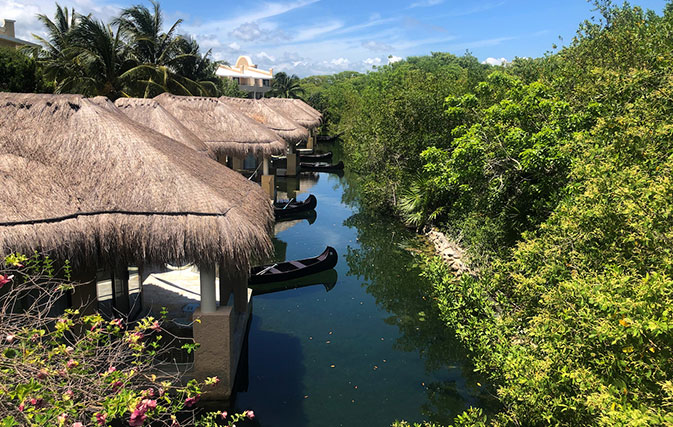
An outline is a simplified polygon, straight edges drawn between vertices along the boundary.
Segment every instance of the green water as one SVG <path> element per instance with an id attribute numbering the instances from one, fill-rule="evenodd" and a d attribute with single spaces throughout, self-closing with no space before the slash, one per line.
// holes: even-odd
<path id="1" fill-rule="evenodd" d="M 482 378 L 475 375 L 460 345 L 440 320 L 432 302 L 429 284 L 419 278 L 413 255 L 405 248 L 416 244 L 417 236 L 399 225 L 394 219 L 373 218 L 358 210 L 356 179 L 348 171 L 342 176 L 322 173 L 303 178 L 300 185 L 318 198 L 317 217 L 312 224 L 305 220 L 277 233 L 277 250 L 279 258 L 297 259 L 318 255 L 328 244 L 336 249 L 340 257 L 336 268 L 338 279 L 331 291 L 319 285 L 256 296 L 253 301 L 253 315 L 248 342 L 247 369 L 247 391 L 237 393 L 235 406 L 240 409 L 254 409 L 257 423 L 264 426 L 388 426 L 395 420 L 421 421 L 426 420 L 447 424 L 459 413 L 471 406 L 490 406 L 491 398 Z M 278 180 L 278 187 L 283 189 L 284 181 Z"/>

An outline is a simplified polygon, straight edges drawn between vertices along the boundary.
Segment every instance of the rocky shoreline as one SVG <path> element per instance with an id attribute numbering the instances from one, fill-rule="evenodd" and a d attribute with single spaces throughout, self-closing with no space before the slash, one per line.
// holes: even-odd
<path id="1" fill-rule="evenodd" d="M 469 263 L 466 255 L 462 249 L 457 244 L 451 240 L 443 233 L 432 227 L 425 235 L 432 244 L 438 254 L 450 268 L 454 275 L 458 276 L 467 273 L 471 273 L 471 269 L 468 267 Z"/>

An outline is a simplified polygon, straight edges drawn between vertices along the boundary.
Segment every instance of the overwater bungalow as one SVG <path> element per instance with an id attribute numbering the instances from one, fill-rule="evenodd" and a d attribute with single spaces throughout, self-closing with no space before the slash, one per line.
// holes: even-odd
<path id="1" fill-rule="evenodd" d="M 243 336 L 250 311 L 247 283 L 250 267 L 271 252 L 270 232 L 273 216 L 267 197 L 259 186 L 227 168 L 180 143 L 134 122 L 108 102 L 86 99 L 79 95 L 47 95 L 0 93 L 0 195 L 3 205 L 0 226 L 0 257 L 15 252 L 30 253 L 36 251 L 48 254 L 58 261 L 69 260 L 73 265 L 74 279 L 83 284 L 76 287 L 70 305 L 80 306 L 82 311 L 95 310 L 98 280 L 103 275 L 110 279 L 115 297 L 122 299 L 128 291 L 129 266 L 137 266 L 142 279 L 147 265 L 195 263 L 200 271 L 200 306 L 195 313 L 194 338 L 201 345 L 195 354 L 194 375 L 200 377 L 218 375 L 222 380 L 218 393 L 224 397 L 231 391 Z M 220 305 L 216 301 L 216 270 L 219 274 Z"/>
<path id="2" fill-rule="evenodd" d="M 193 132 L 214 151 L 219 161 L 230 166 L 237 171 L 245 168 L 244 160 L 248 159 L 254 164 L 255 158 L 262 158 L 263 166 L 262 186 L 272 199 L 275 191 L 272 178 L 269 172 L 269 155 L 284 153 L 287 149 L 287 143 L 274 132 L 258 123 L 239 111 L 216 98 L 202 97 L 178 96 L 165 93 L 154 98 L 162 106 Z"/>
<path id="3" fill-rule="evenodd" d="M 214 159 L 216 158 L 215 153 L 195 134 L 172 115 L 154 99 L 144 98 L 119 98 L 114 103 L 116 107 L 133 120 L 162 134 L 184 144 L 202 154 Z"/>
<path id="4" fill-rule="evenodd" d="M 309 137 L 307 143 L 307 148 L 313 149 L 316 141 L 317 133 L 317 129 L 321 124 L 321 118 L 316 116 L 300 106 L 296 101 L 303 102 L 303 101 L 284 98 L 264 98 L 259 101 L 263 102 L 280 113 L 285 115 L 309 130 Z"/>
<path id="5" fill-rule="evenodd" d="M 308 130 L 295 121 L 264 103 L 257 100 L 226 97 L 221 97 L 219 100 L 237 109 L 248 117 L 271 130 L 288 143 L 289 148 L 286 175 L 294 177 L 297 173 L 297 158 L 294 147 L 298 144 L 307 141 L 309 136 Z"/>

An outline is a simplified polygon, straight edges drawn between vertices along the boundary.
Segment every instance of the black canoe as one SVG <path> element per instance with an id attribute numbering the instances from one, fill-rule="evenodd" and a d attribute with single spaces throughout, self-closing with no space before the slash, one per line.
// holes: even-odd
<path id="1" fill-rule="evenodd" d="M 301 165 L 302 170 L 325 171 L 329 171 L 344 170 L 344 165 L 341 160 L 338 164 L 332 164 L 324 162 L 300 162 L 300 167 Z"/>
<path id="2" fill-rule="evenodd" d="M 333 269 L 328 270 L 324 271 L 299 278 L 285 281 L 261 284 L 250 284 L 253 296 L 280 292 L 319 285 L 323 285 L 327 293 L 335 287 L 338 277 L 338 273 Z"/>
<path id="3" fill-rule="evenodd" d="M 330 161 L 332 158 L 332 153 L 330 150 L 330 152 L 315 154 L 300 154 L 300 161 L 303 162 L 309 162 Z"/>
<path id="4" fill-rule="evenodd" d="M 250 277 L 248 281 L 250 285 L 257 284 L 278 282 L 298 278 L 331 269 L 337 264 L 338 259 L 338 255 L 335 249 L 328 246 L 323 253 L 316 257 L 294 261 L 290 261 L 261 266 L 252 267 Z"/>
<path id="5" fill-rule="evenodd" d="M 300 202 L 293 199 L 289 201 L 280 201 L 274 202 L 274 213 L 276 218 L 286 218 L 297 214 L 314 210 L 317 204 L 317 200 L 314 195 L 310 194 L 304 201 Z"/>

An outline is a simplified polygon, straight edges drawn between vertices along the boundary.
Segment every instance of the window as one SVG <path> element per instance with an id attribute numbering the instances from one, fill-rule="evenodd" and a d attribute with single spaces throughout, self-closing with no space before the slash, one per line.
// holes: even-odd
<path id="1" fill-rule="evenodd" d="M 270 80 L 268 79 L 263 79 L 263 86 L 266 87 L 270 87 Z"/>

